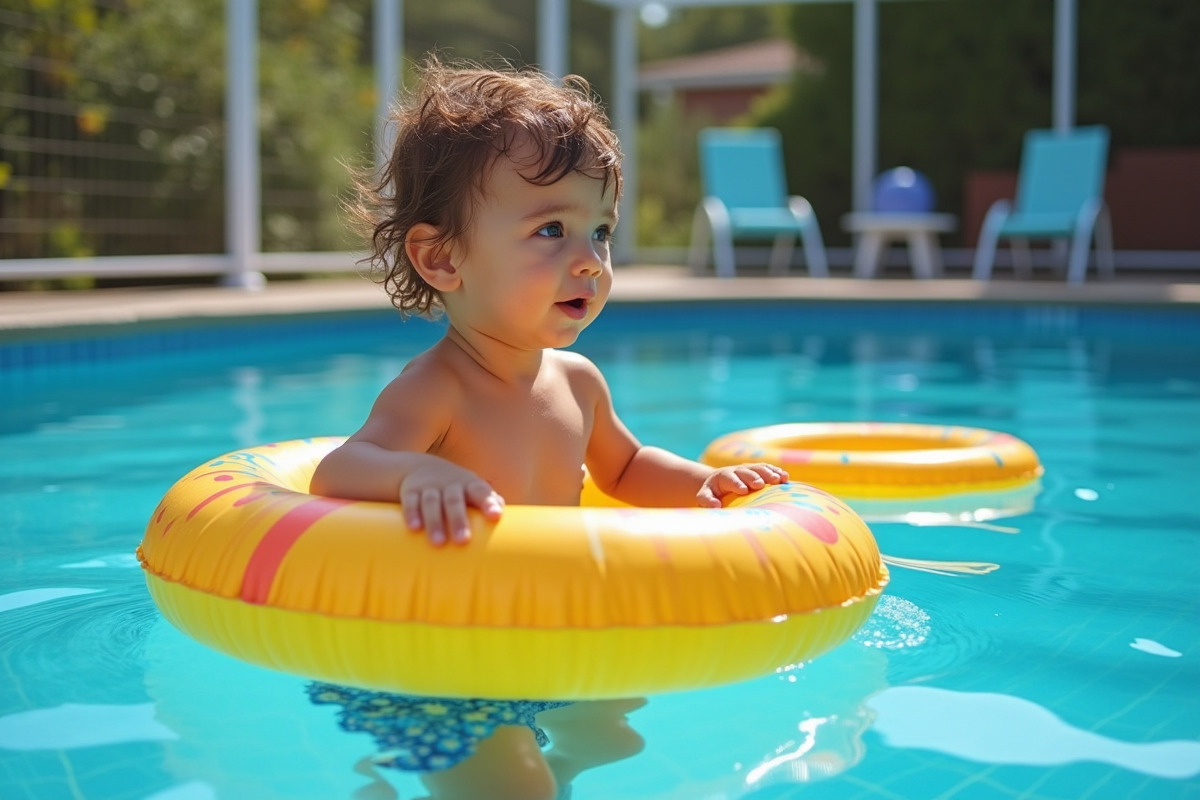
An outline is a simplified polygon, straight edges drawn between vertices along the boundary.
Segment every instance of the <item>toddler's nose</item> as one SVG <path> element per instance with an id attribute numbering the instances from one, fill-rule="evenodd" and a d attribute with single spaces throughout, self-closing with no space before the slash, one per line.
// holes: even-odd
<path id="1" fill-rule="evenodd" d="M 603 272 L 607 258 L 606 254 L 598 251 L 590 239 L 588 244 L 576 250 L 573 257 L 572 270 L 575 274 L 597 276 Z"/>

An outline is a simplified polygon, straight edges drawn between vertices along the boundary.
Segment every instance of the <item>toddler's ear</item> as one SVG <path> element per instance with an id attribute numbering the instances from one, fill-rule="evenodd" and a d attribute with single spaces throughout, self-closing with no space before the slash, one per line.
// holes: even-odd
<path id="1" fill-rule="evenodd" d="M 436 227 L 428 223 L 417 223 L 411 227 L 405 241 L 406 254 L 419 275 L 434 289 L 440 292 L 449 292 L 459 287 L 461 278 L 452 260 L 452 245 L 436 241 L 439 233 Z"/>

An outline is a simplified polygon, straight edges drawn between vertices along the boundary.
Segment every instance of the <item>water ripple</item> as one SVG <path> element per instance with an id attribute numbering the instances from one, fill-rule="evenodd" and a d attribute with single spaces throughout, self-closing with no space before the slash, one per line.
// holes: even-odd
<path id="1" fill-rule="evenodd" d="M 158 615 L 141 584 L 101 589 L 76 589 L 72 595 L 61 595 L 53 602 L 38 603 L 5 613 L 0 619 L 0 637 L 5 643 L 5 661 L 10 675 L 22 676 L 14 688 L 32 707 L 61 702 L 65 699 L 119 701 L 126 698 L 113 696 L 114 686 L 121 686 L 120 693 L 131 698 L 139 694 L 140 678 L 131 686 L 127 678 L 140 674 L 145 638 Z M 30 592 L 55 592 L 44 589 Z"/>

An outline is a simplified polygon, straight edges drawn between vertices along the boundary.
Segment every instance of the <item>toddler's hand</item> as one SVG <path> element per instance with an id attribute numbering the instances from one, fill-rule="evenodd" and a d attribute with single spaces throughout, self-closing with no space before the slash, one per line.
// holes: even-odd
<path id="1" fill-rule="evenodd" d="M 697 504 L 701 507 L 719 508 L 723 505 L 722 499 L 728 495 L 744 495 L 760 490 L 769 484 L 781 484 L 789 481 L 788 473 L 781 468 L 765 463 L 751 463 L 730 467 L 726 467 L 714 470 L 697 493 Z"/>
<path id="2" fill-rule="evenodd" d="M 494 522 L 500 518 L 505 503 L 488 483 L 473 473 L 448 462 L 438 459 L 408 475 L 401 485 L 400 498 L 407 526 L 414 531 L 425 530 L 430 542 L 436 546 L 444 545 L 448 534 L 455 543 L 465 543 L 471 537 L 467 509 L 469 505 L 478 508 L 487 519 Z"/>

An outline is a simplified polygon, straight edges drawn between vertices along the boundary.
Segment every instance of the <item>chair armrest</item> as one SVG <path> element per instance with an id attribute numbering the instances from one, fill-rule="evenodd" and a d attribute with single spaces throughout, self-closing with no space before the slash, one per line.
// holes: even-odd
<path id="1" fill-rule="evenodd" d="M 704 214 L 707 218 L 709 225 L 714 229 L 722 228 L 728 230 L 731 225 L 729 212 L 725 202 L 714 196 L 706 196 L 701 201 L 697 211 Z"/>
<path id="2" fill-rule="evenodd" d="M 1001 229 L 1011 213 L 1012 203 L 1006 198 L 993 202 L 986 213 L 978 235 L 972 269 L 972 277 L 976 280 L 990 280 Z"/>
<path id="3" fill-rule="evenodd" d="M 805 197 L 794 195 L 788 198 L 788 207 L 801 230 L 806 262 L 811 277 L 826 277 L 828 273 L 828 264 L 822 235 L 817 217 L 811 204 Z"/>
<path id="4" fill-rule="evenodd" d="M 981 226 L 980 238 L 982 239 L 986 232 L 991 235 L 998 235 L 1001 228 L 1012 212 L 1012 201 L 1005 199 L 1000 199 L 993 202 L 989 207 L 986 213 Z"/>
<path id="5" fill-rule="evenodd" d="M 1076 216 L 1076 230 L 1079 230 L 1081 226 L 1086 226 L 1089 231 L 1094 227 L 1097 217 L 1105 207 L 1104 198 L 1095 197 L 1087 199 L 1080 208 Z"/>
<path id="6" fill-rule="evenodd" d="M 811 204 L 805 197 L 794 195 L 788 198 L 788 204 L 789 208 L 793 214 L 798 220 L 804 218 L 815 217 L 815 212 Z"/>

